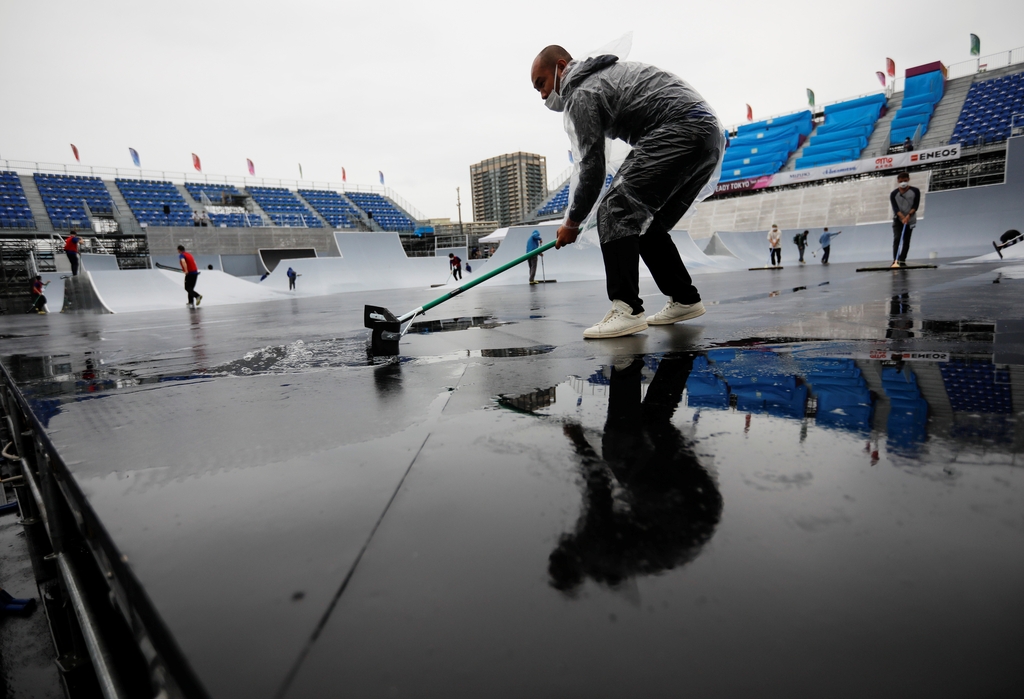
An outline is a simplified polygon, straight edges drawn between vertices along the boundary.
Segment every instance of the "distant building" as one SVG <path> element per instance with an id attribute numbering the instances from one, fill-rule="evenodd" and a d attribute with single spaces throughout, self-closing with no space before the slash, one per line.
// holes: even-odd
<path id="1" fill-rule="evenodd" d="M 461 234 L 460 232 L 460 225 L 458 221 L 453 221 L 449 218 L 439 219 L 429 219 L 428 224 L 434 227 L 435 236 L 461 235 L 462 234 L 472 237 L 477 237 L 487 235 L 501 227 L 498 221 L 464 221 L 461 225 Z"/>
<path id="2" fill-rule="evenodd" d="M 518 152 L 493 157 L 471 165 L 473 217 L 476 221 L 497 221 L 501 227 L 508 226 L 526 219 L 531 212 L 539 206 L 547 195 L 547 183 L 546 160 L 542 155 Z"/>

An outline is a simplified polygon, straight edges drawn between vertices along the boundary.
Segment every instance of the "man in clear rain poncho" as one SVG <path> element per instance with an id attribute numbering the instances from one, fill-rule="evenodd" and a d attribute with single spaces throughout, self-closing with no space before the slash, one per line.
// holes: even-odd
<path id="1" fill-rule="evenodd" d="M 650 325 L 665 325 L 702 316 L 706 310 L 668 232 L 692 205 L 714 191 L 725 145 L 722 128 L 713 111 L 696 91 L 679 77 L 654 67 L 634 62 L 620 62 L 617 56 L 607 54 L 576 61 L 561 46 L 547 46 L 533 61 L 530 80 L 550 110 L 563 113 L 578 169 L 578 178 L 563 225 L 557 231 L 556 248 L 576 242 L 581 226 L 597 203 L 596 220 L 612 307 L 604 319 L 584 332 L 584 338 L 620 337 L 642 331 Z M 639 292 L 639 260 L 641 256 L 668 302 L 658 313 L 646 318 Z M 605 181 L 605 138 L 623 140 L 633 147 L 616 174 L 604 198 L 599 198 Z"/>

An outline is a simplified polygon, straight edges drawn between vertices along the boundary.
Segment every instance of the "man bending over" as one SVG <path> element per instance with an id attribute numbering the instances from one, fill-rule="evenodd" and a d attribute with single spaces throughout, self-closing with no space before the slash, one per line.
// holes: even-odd
<path id="1" fill-rule="evenodd" d="M 634 146 L 611 183 L 610 190 L 597 207 L 597 225 L 612 308 L 602 321 L 584 331 L 584 338 L 606 338 L 630 335 L 654 325 L 669 324 L 702 316 L 706 311 L 669 233 L 716 173 L 724 147 L 722 128 L 710 107 L 690 85 L 671 73 L 637 62 L 622 62 L 610 54 L 575 62 L 564 48 L 552 44 L 540 52 L 533 62 L 530 79 L 550 110 L 566 113 L 565 124 L 579 157 L 579 180 L 563 224 L 556 233 L 556 249 L 574 242 L 600 194 L 605 178 L 605 138 L 618 138 Z M 660 312 L 646 318 L 639 294 L 639 260 L 641 256 L 668 302 Z"/>

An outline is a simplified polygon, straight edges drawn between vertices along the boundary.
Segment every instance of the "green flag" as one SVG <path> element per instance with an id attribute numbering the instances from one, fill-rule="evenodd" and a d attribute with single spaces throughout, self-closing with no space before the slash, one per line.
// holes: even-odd
<path id="1" fill-rule="evenodd" d="M 976 35 L 972 33 L 970 36 L 970 44 L 971 42 L 970 54 L 973 56 L 980 56 L 980 38 Z"/>
<path id="2" fill-rule="evenodd" d="M 814 91 L 807 87 L 806 91 L 807 95 L 808 103 L 811 107 L 815 106 L 815 96 Z"/>

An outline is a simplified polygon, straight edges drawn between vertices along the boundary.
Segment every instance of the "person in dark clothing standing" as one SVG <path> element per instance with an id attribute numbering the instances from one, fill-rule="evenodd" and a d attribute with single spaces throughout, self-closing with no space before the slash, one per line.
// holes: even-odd
<path id="1" fill-rule="evenodd" d="M 916 214 L 920 206 L 921 194 L 918 188 L 910 186 L 910 175 L 906 172 L 900 172 L 897 177 L 898 187 L 890 193 L 890 202 L 894 214 L 893 225 L 893 261 L 891 267 L 905 266 L 913 231 L 917 221 Z"/>
<path id="2" fill-rule="evenodd" d="M 805 231 L 794 236 L 793 240 L 797 247 L 799 252 L 799 263 L 805 263 L 804 257 L 809 231 L 805 229 Z"/>
<path id="3" fill-rule="evenodd" d="M 197 266 L 193 256 L 185 250 L 184 246 L 180 245 L 176 247 L 179 252 L 179 263 L 185 275 L 184 287 L 188 295 L 188 301 L 187 305 L 190 307 L 198 307 L 203 297 L 199 294 L 195 292 L 195 287 L 199 274 Z"/>
<path id="4" fill-rule="evenodd" d="M 31 292 L 33 296 L 33 302 L 28 313 L 35 312 L 41 314 L 45 314 L 49 312 L 47 305 L 47 300 L 44 294 L 45 287 L 50 283 L 48 281 L 44 284 L 40 275 L 36 275 L 32 283 Z"/>
<path id="5" fill-rule="evenodd" d="M 452 253 L 449 253 L 449 261 L 453 280 L 462 280 L 462 259 Z"/>
<path id="6" fill-rule="evenodd" d="M 287 277 L 289 281 L 289 290 L 294 290 L 295 288 L 297 276 L 301 276 L 296 273 L 292 267 L 289 267 L 286 273 Z"/>
<path id="7" fill-rule="evenodd" d="M 79 268 L 80 255 L 79 246 L 81 239 L 77 234 L 76 230 L 72 229 L 69 236 L 64 241 L 64 249 L 71 266 L 72 276 L 78 276 Z"/>
<path id="8" fill-rule="evenodd" d="M 550 110 L 565 113 L 564 122 L 572 144 L 578 180 L 565 219 L 556 234 L 556 249 L 575 242 L 596 204 L 597 227 L 607 279 L 607 292 L 613 306 L 603 320 L 584 331 L 585 338 L 609 338 L 635 334 L 654 324 L 669 324 L 702 316 L 706 311 L 669 233 L 689 208 L 712 192 L 717 181 L 724 144 L 723 130 L 712 109 L 690 85 L 671 73 L 638 62 L 620 62 L 616 55 L 601 55 L 576 62 L 564 48 L 552 44 L 537 54 L 531 69 L 531 82 Z M 670 298 L 662 310 L 646 319 L 639 292 L 639 261 L 642 256 L 661 292 Z M 605 181 L 605 138 L 622 140 L 634 147 L 614 177 L 605 197 L 597 204 Z"/>

